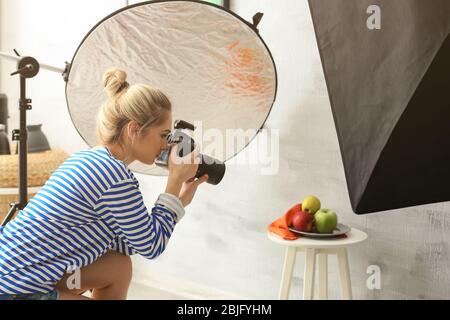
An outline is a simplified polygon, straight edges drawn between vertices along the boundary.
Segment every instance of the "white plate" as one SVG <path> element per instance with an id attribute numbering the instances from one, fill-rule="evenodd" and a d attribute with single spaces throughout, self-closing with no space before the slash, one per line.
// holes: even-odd
<path id="1" fill-rule="evenodd" d="M 333 233 L 322 234 L 318 233 L 304 232 L 291 227 L 289 227 L 289 230 L 297 234 L 299 234 L 306 237 L 313 238 L 331 238 L 343 235 L 351 231 L 351 229 L 349 226 L 342 224 L 339 223 Z"/>

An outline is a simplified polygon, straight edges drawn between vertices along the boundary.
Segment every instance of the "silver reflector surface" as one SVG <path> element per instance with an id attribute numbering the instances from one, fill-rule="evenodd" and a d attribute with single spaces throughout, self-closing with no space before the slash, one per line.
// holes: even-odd
<path id="1" fill-rule="evenodd" d="M 82 137 L 90 146 L 98 145 L 95 134 L 96 115 L 107 97 L 102 86 L 102 74 L 112 66 L 127 71 L 129 84 L 143 83 L 159 88 L 169 96 L 173 106 L 173 120 L 180 119 L 193 123 L 201 120 L 203 133 L 211 129 L 218 130 L 225 138 L 228 129 L 258 130 L 262 128 L 269 114 L 276 97 L 277 79 L 275 65 L 267 47 L 255 29 L 240 17 L 220 7 L 206 3 L 187 1 L 145 2 L 123 9 L 106 18 L 93 28 L 80 45 L 72 61 L 66 89 L 67 102 L 72 121 Z M 222 161 L 229 160 L 244 148 L 257 134 L 252 133 L 246 145 L 235 147 L 231 153 L 224 140 L 222 150 L 213 154 L 204 153 Z M 129 168 L 137 172 L 156 175 L 165 175 L 165 171 L 155 166 L 148 166 L 134 162 Z M 198 141 L 204 149 L 208 149 L 208 141 Z"/>

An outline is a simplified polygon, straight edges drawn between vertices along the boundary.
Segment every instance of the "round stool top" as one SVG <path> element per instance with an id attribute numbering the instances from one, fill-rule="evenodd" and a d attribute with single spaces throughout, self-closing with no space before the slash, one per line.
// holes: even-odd
<path id="1" fill-rule="evenodd" d="M 334 238 L 323 239 L 323 238 L 318 239 L 314 238 L 301 237 L 296 240 L 284 240 L 274 233 L 268 232 L 268 237 L 270 240 L 282 245 L 298 247 L 317 248 L 331 248 L 344 247 L 355 244 L 365 241 L 368 237 L 366 233 L 360 230 L 351 227 L 351 231 L 347 233 L 347 237 L 343 238 L 338 237 Z"/>

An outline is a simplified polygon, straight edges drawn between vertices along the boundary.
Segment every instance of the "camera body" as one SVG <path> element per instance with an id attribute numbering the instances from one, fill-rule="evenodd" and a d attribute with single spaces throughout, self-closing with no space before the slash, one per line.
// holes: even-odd
<path id="1" fill-rule="evenodd" d="M 168 150 L 163 151 L 155 161 L 156 165 L 164 168 L 168 168 L 168 166 L 170 155 L 174 146 L 177 145 L 178 157 L 186 157 L 194 151 L 196 144 L 194 140 L 182 130 L 188 130 L 195 131 L 195 126 L 187 122 L 180 120 L 176 120 L 174 126 L 175 130 L 167 137 L 169 146 Z M 213 185 L 218 185 L 222 180 L 226 171 L 226 167 L 224 163 L 209 156 L 200 154 L 200 161 L 198 170 L 194 178 L 200 178 L 206 174 L 210 177 L 206 182 Z"/>

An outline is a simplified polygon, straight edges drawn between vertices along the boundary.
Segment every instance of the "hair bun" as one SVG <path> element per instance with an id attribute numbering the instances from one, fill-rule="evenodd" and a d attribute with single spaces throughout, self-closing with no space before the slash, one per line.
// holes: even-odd
<path id="1" fill-rule="evenodd" d="M 127 79 L 127 74 L 126 72 L 116 68 L 111 68 L 104 73 L 103 80 L 103 85 L 109 96 L 112 97 L 118 94 L 123 90 L 129 86 L 128 82 L 126 81 Z"/>

